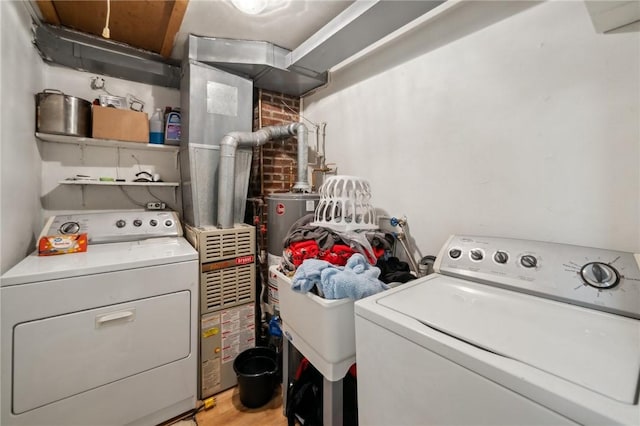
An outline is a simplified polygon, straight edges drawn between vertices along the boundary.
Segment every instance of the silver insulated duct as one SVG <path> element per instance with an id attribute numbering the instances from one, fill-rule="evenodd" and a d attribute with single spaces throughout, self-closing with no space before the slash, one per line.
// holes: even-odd
<path id="1" fill-rule="evenodd" d="M 308 132 L 303 123 L 291 123 L 286 125 L 265 127 L 255 132 L 232 132 L 225 135 L 220 144 L 221 152 L 218 185 L 218 223 L 221 228 L 231 228 L 234 224 L 234 193 L 238 191 L 235 187 L 236 177 L 236 152 L 238 148 L 260 146 L 271 140 L 283 139 L 296 135 L 298 144 L 297 151 L 297 180 L 292 190 L 300 192 L 310 192 L 310 187 L 307 176 L 308 152 L 308 145 L 307 140 Z"/>

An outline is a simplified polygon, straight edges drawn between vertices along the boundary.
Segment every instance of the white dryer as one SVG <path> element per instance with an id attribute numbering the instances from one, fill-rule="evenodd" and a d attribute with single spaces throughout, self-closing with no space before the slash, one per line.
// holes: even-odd
<path id="1" fill-rule="evenodd" d="M 542 424 L 639 425 L 640 421 L 638 398 L 640 375 L 640 273 L 637 254 L 558 244 L 508 239 L 452 235 L 438 255 L 435 267 L 436 273 L 355 303 L 356 355 L 358 370 L 358 404 L 360 425 L 535 425 Z"/>
<path id="2" fill-rule="evenodd" d="M 32 254 L 2 276 L 0 292 L 1 314 L 1 425 L 114 425 L 135 424 L 154 425 L 194 408 L 196 403 L 198 280 L 197 253 L 182 236 L 182 229 L 176 213 L 142 211 L 55 216 L 48 222 L 42 234 L 88 232 L 90 244 L 86 252 L 51 256 Z"/>

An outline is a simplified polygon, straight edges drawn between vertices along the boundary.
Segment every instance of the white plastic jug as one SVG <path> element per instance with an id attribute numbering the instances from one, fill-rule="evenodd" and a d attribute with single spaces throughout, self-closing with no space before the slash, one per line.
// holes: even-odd
<path id="1" fill-rule="evenodd" d="M 149 142 L 153 144 L 164 144 L 164 135 L 163 114 L 161 108 L 156 108 L 155 112 L 151 117 L 149 123 L 149 127 L 150 131 L 149 136 Z"/>

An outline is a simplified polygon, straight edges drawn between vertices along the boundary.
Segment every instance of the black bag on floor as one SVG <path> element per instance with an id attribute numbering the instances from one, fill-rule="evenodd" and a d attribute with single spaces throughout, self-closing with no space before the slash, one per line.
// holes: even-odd
<path id="1" fill-rule="evenodd" d="M 296 419 L 305 426 L 322 426 L 322 388 L 323 378 L 320 372 L 304 358 L 301 362 L 296 373 L 296 377 L 288 391 L 286 413 L 289 426 L 295 426 Z"/>

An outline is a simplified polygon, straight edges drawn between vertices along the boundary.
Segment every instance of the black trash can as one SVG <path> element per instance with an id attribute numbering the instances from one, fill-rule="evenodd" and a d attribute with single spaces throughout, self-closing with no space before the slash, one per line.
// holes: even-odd
<path id="1" fill-rule="evenodd" d="M 279 369 L 277 359 L 277 353 L 272 349 L 265 347 L 254 347 L 246 350 L 239 354 L 234 361 L 233 367 L 237 377 L 240 401 L 246 408 L 256 408 L 264 405 L 271 400 L 273 395 L 275 386 L 278 382 L 278 377 Z"/>

